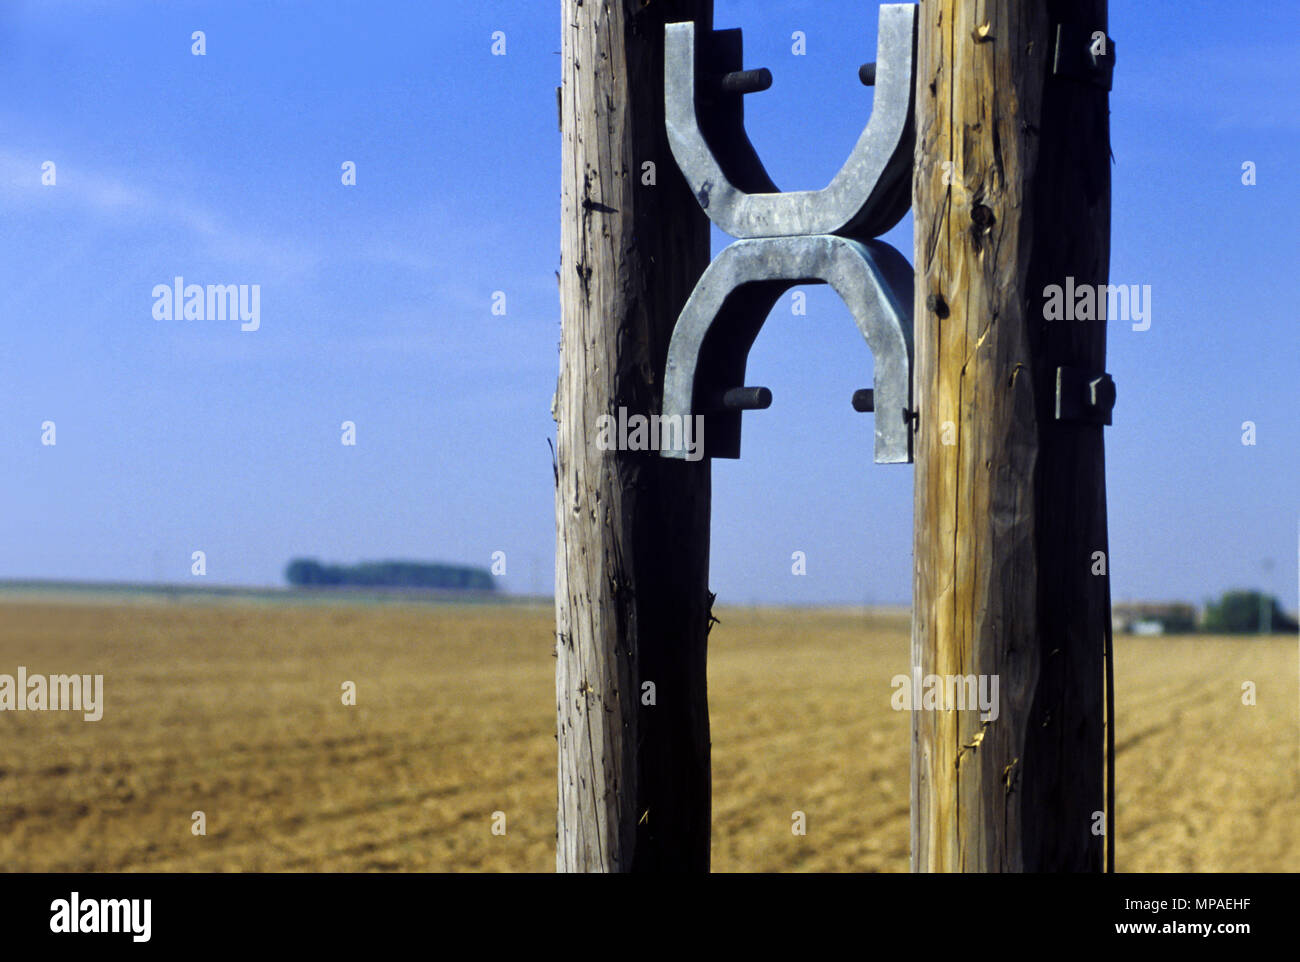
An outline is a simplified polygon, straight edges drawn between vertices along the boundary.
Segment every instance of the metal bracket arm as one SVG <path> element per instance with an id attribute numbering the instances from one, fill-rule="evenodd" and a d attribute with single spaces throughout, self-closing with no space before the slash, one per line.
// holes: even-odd
<path id="1" fill-rule="evenodd" d="M 717 403 L 743 384 L 748 354 L 771 308 L 787 289 L 800 284 L 827 283 L 845 300 L 874 358 L 875 462 L 907 463 L 912 461 L 912 269 L 900 253 L 883 242 L 853 240 L 833 235 L 741 240 L 724 249 L 705 271 L 676 323 L 668 351 L 662 412 L 665 418 L 704 416 L 703 451 L 704 457 L 739 458 L 742 405 Z M 664 457 L 686 458 L 685 446 L 660 449 Z M 760 399 L 770 403 L 770 392 Z"/>
<path id="2" fill-rule="evenodd" d="M 667 24 L 665 50 L 665 103 L 667 132 L 673 155 L 702 208 L 718 227 L 737 238 L 832 234 L 864 238 L 878 236 L 894 226 L 909 209 L 914 136 L 912 122 L 914 64 L 918 7 L 913 4 L 887 4 L 880 7 L 877 60 L 870 74 L 875 88 L 871 117 L 847 161 L 826 188 L 816 191 L 778 192 L 743 130 L 743 93 L 764 88 L 761 82 L 744 82 L 742 69 L 740 31 L 719 31 L 699 37 L 694 22 Z M 702 67 L 712 61 L 712 74 Z"/>

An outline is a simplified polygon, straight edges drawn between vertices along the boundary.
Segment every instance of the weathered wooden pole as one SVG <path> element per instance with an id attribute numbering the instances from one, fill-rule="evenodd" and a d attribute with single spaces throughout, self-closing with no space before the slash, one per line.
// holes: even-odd
<path id="1" fill-rule="evenodd" d="M 709 259 L 709 223 L 677 171 L 664 132 L 663 50 L 665 22 L 694 20 L 711 29 L 713 0 L 563 0 L 561 354 L 556 402 L 557 450 L 556 673 L 559 775 L 557 869 L 561 871 L 704 870 L 709 869 L 710 767 L 705 664 L 710 598 L 707 588 L 711 478 L 707 459 L 692 463 L 662 458 L 654 451 L 608 451 L 598 445 L 601 415 L 648 415 L 658 410 L 667 347 L 676 318 Z"/>
<path id="2" fill-rule="evenodd" d="M 1106 37 L 1106 0 L 921 0 L 916 106 L 915 253 L 916 412 L 913 671 L 928 675 L 997 675 L 1000 695 L 996 720 L 981 719 L 979 711 L 923 710 L 913 712 L 912 866 L 915 871 L 1097 871 L 1102 867 L 1104 790 L 1103 655 L 1109 616 L 1106 520 L 1102 426 L 1086 410 L 1080 419 L 1056 419 L 1057 368 L 1072 368 L 1088 379 L 1105 370 L 1105 321 L 1045 320 L 1045 291 L 1049 285 L 1104 285 L 1108 275 L 1110 186 L 1107 82 L 1085 62 L 1098 42 L 1113 57 Z M 1059 24 L 1066 24 L 1060 68 L 1055 47 Z"/>

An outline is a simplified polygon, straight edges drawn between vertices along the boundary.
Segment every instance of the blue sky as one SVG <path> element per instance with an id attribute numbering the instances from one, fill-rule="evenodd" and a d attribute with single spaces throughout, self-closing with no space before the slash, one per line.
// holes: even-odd
<path id="1" fill-rule="evenodd" d="M 507 552 L 507 589 L 547 593 L 553 585 L 552 394 L 557 373 L 560 144 L 553 93 L 559 74 L 559 2 L 67 2 L 7 2 L 0 12 L 0 259 L 0 577 L 187 581 L 192 550 L 205 550 L 211 583 L 275 585 L 296 554 L 339 562 L 402 556 L 488 565 L 493 551 Z M 1291 5 L 1256 5 L 1248 16 L 1225 16 L 1221 3 L 1112 4 L 1110 30 L 1118 52 L 1112 107 L 1114 209 L 1111 281 L 1152 287 L 1151 330 L 1111 322 L 1108 365 L 1119 387 L 1115 423 L 1106 433 L 1114 597 L 1201 600 L 1231 586 L 1262 584 L 1294 608 L 1300 488 L 1300 338 L 1294 292 L 1300 256 L 1284 213 L 1297 208 L 1297 14 Z M 712 585 L 724 602 L 906 602 L 910 596 L 911 467 L 871 463 L 870 419 L 852 412 L 847 398 L 870 381 L 870 356 L 844 307 L 828 289 L 809 287 L 806 317 L 779 303 L 750 356 L 749 380 L 773 388 L 773 408 L 747 416 L 742 460 L 714 462 Z M 747 100 L 750 136 L 781 188 L 821 188 L 841 165 L 871 109 L 855 67 L 874 56 L 876 6 L 865 2 L 716 2 L 716 26 L 745 28 L 748 65 L 772 68 L 774 88 Z M 233 321 L 155 321 L 151 289 L 179 275 L 196 284 L 260 284 L 261 329 L 244 334 Z M 912 258 L 910 217 L 885 238 Z M 342 421 L 356 422 L 357 446 L 340 444 Z M 341 185 L 342 162 L 356 163 L 357 186 Z M 795 550 L 807 552 L 807 575 L 790 573 Z M 45 420 L 56 422 L 57 445 L 40 445 Z M 807 55 L 791 54 L 793 31 L 807 34 Z M 206 55 L 191 54 L 193 30 L 206 32 Z M 56 163 L 56 185 L 41 185 L 42 162 Z M 506 33 L 506 56 L 492 56 L 492 33 Z M 1240 443 L 1245 420 L 1256 422 L 1257 444 Z M 1256 186 L 1242 185 L 1242 162 L 1256 164 Z M 492 314 L 493 292 L 506 292 L 506 315 Z"/>

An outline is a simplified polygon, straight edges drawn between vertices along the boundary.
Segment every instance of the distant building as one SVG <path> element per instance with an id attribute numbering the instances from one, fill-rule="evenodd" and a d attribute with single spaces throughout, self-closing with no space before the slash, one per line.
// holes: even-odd
<path id="1" fill-rule="evenodd" d="M 1198 620 L 1196 606 L 1186 603 L 1140 602 L 1136 603 L 1119 603 L 1112 605 L 1112 624 L 1114 632 L 1148 635 L 1191 632 L 1196 630 Z"/>

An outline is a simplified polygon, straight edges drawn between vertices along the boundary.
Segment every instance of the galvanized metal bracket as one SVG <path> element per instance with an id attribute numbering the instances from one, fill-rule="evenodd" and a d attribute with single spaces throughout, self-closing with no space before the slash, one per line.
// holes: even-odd
<path id="1" fill-rule="evenodd" d="M 694 23 L 668 24 L 665 39 L 665 103 L 667 132 L 675 159 L 705 213 L 718 227 L 742 239 L 723 250 L 702 275 L 676 322 L 666 361 L 662 417 L 693 427 L 703 418 L 703 431 L 665 433 L 661 456 L 687 459 L 690 437 L 699 439 L 695 457 L 739 458 L 742 411 L 768 407 L 771 391 L 743 385 L 749 350 L 778 297 L 795 285 L 817 283 L 831 284 L 847 304 L 874 357 L 874 388 L 856 391 L 851 400 L 856 411 L 874 412 L 876 462 L 911 463 L 914 422 L 911 391 L 913 274 L 907 260 L 889 245 L 870 239 L 894 226 L 909 208 L 913 141 L 913 87 L 918 8 L 911 4 L 887 4 L 880 8 L 877 61 L 860 67 L 859 80 L 876 88 L 871 116 L 848 161 L 824 191 L 778 192 L 743 129 L 743 96 L 771 86 L 768 70 L 744 70 L 741 30 L 717 31 L 697 36 Z"/>
<path id="2" fill-rule="evenodd" d="M 738 238 L 833 234 L 865 238 L 878 236 L 894 226 L 910 208 L 910 187 L 913 158 L 913 85 L 918 6 L 911 4 L 888 4 L 880 6 L 877 60 L 860 71 L 861 80 L 875 84 L 871 116 L 846 163 L 823 190 L 778 192 L 744 131 L 743 96 L 771 85 L 768 71 L 743 71 L 741 30 L 697 34 L 694 22 L 668 24 L 665 39 L 665 100 L 667 132 L 674 158 L 705 212 L 719 228 Z"/>
<path id="3" fill-rule="evenodd" d="M 1095 85 L 1108 91 L 1112 89 L 1114 67 L 1116 58 L 1114 41 L 1102 30 L 1090 30 L 1073 24 L 1061 23 L 1055 27 L 1052 66 L 1052 73 Z"/>
<path id="4" fill-rule="evenodd" d="M 880 463 L 909 463 L 912 459 L 912 268 L 898 251 L 880 241 L 858 241 L 831 234 L 799 237 L 740 240 L 723 250 L 705 271 L 677 321 L 669 347 L 662 411 L 666 418 L 704 416 L 703 455 L 711 458 L 738 458 L 740 453 L 741 411 L 770 405 L 772 392 L 755 387 L 732 393 L 744 383 L 747 356 L 771 308 L 787 289 L 800 284 L 826 283 L 836 290 L 848 306 L 873 355 L 874 362 L 875 460 Z M 660 449 L 663 456 L 684 459 L 687 453 L 685 445 Z M 760 403 L 742 403 L 751 397 Z M 854 396 L 861 404 L 863 391 Z"/>
<path id="5" fill-rule="evenodd" d="M 1065 421 L 1073 421 L 1104 425 L 1112 425 L 1112 413 L 1116 398 L 1116 388 L 1110 374 L 1069 367 L 1058 367 L 1056 374 L 1055 399 L 1055 419 Z"/>

